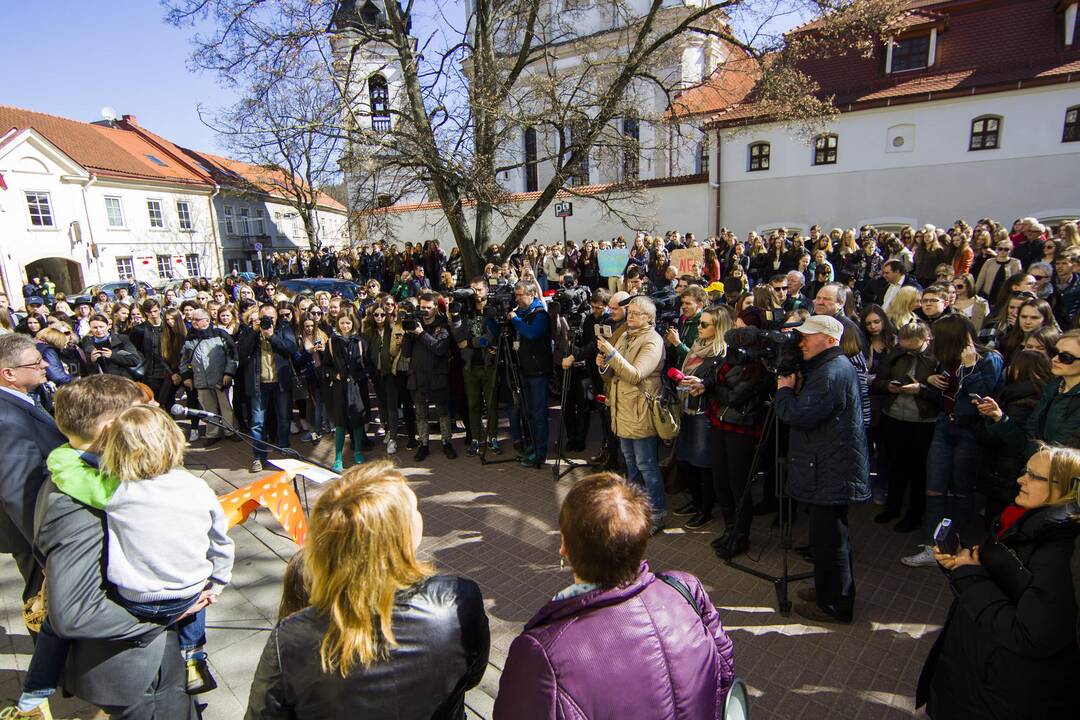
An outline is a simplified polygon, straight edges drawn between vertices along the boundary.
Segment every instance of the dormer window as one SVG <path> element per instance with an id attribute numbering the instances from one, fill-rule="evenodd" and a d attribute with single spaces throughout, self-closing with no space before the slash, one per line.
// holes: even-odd
<path id="1" fill-rule="evenodd" d="M 935 61 L 936 54 L 937 28 L 931 28 L 929 33 L 908 35 L 897 38 L 890 37 L 886 44 L 885 70 L 886 74 L 922 69 L 933 66 Z"/>

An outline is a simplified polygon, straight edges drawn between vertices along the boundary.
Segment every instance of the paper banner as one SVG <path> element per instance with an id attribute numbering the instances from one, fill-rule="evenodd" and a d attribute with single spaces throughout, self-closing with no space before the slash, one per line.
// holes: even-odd
<path id="1" fill-rule="evenodd" d="M 629 258 L 629 249 L 625 248 L 616 248 L 599 250 L 597 254 L 600 275 L 606 277 L 621 276 Z"/>
<path id="2" fill-rule="evenodd" d="M 240 488 L 218 498 L 225 512 L 229 528 L 244 522 L 255 511 L 262 507 L 267 508 L 283 528 L 298 545 L 302 547 L 305 539 L 307 527 L 302 505 L 294 490 L 290 477 L 284 472 L 279 472 L 256 481 L 247 486 Z"/>
<path id="3" fill-rule="evenodd" d="M 696 263 L 700 271 L 704 263 L 704 248 L 699 247 L 697 248 L 679 249 L 671 251 L 669 260 L 670 266 L 676 268 L 679 276 L 693 273 L 693 265 Z"/>

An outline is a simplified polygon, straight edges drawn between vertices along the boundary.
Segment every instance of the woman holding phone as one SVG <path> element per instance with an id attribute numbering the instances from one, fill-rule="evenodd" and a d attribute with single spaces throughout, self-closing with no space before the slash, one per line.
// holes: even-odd
<path id="1" fill-rule="evenodd" d="M 924 665 L 917 688 L 916 707 L 925 706 L 929 718 L 1039 719 L 1080 717 L 1080 696 L 1074 687 L 1080 668 L 1080 650 L 1076 634 L 1077 609 L 1071 563 L 1080 526 L 1080 508 L 1077 496 L 1080 473 L 1080 450 L 1043 445 L 1026 462 L 1014 501 L 996 518 L 992 530 L 976 545 L 949 553 L 935 547 L 934 560 L 947 572 L 954 599 L 943 628 Z"/>
<path id="2" fill-rule="evenodd" d="M 362 334 L 364 342 L 365 362 L 374 387 L 381 420 L 384 426 L 387 455 L 394 455 L 397 451 L 396 439 L 399 420 L 398 397 L 394 376 L 394 366 L 401 350 L 404 333 L 402 329 L 393 325 L 390 320 L 390 315 L 384 305 L 377 303 L 370 306 L 364 318 Z"/>

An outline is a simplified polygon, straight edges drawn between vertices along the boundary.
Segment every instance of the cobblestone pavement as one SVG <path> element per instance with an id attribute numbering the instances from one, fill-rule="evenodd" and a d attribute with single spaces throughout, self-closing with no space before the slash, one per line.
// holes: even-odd
<path id="1" fill-rule="evenodd" d="M 945 616 L 950 596 L 944 577 L 933 568 L 912 569 L 900 565 L 897 558 L 910 552 L 919 534 L 901 535 L 871 521 L 878 508 L 868 505 L 851 509 L 851 532 L 858 596 L 855 622 L 850 626 L 813 625 L 777 613 L 773 584 L 730 568 L 715 559 L 708 543 L 721 529 L 718 522 L 699 531 L 685 531 L 675 524 L 650 542 L 647 555 L 654 569 L 681 569 L 697 574 L 706 585 L 734 642 L 737 674 L 749 684 L 754 720 L 805 718 L 869 718 L 887 720 L 923 715 L 914 711 L 914 691 L 919 669 Z M 474 578 L 484 593 L 492 631 L 491 664 L 479 688 L 467 696 L 470 717 L 488 717 L 509 645 L 535 611 L 570 581 L 569 571 L 558 569 L 557 507 L 579 470 L 554 483 L 551 470 L 526 470 L 514 463 L 481 465 L 478 459 L 465 456 L 460 436 L 456 441 L 461 458 L 446 461 L 435 441 L 427 461 L 416 465 L 402 443 L 397 459 L 412 481 L 426 522 L 422 551 L 442 572 Z M 234 582 L 208 614 L 210 659 L 220 689 L 205 696 L 205 719 L 219 720 L 242 718 L 254 669 L 276 613 L 282 570 L 295 548 L 267 512 L 262 512 L 230 533 L 237 544 Z M 15 699 L 31 652 L 31 641 L 19 618 L 19 577 L 10 559 L 0 567 L 0 708 Z M 209 449 L 197 441 L 188 456 L 188 467 L 221 494 L 256 479 L 247 469 L 252 457 L 246 445 L 225 441 Z M 769 518 L 755 518 L 748 565 L 772 573 L 779 571 L 781 553 Z M 95 710 L 70 698 L 52 703 L 56 718 L 93 718 Z M 332 438 L 310 445 L 293 436 L 293 446 L 322 462 L 332 461 Z M 805 518 L 794 526 L 795 545 L 805 542 Z M 809 565 L 791 553 L 791 572 L 808 571 Z M 309 485 L 309 499 L 313 502 L 319 488 Z M 382 447 L 367 456 L 382 457 Z"/>

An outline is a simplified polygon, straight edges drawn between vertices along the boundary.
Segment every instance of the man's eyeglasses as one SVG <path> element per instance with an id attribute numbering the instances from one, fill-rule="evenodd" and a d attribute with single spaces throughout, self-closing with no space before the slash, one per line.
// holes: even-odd
<path id="1" fill-rule="evenodd" d="M 1048 356 L 1052 359 L 1054 359 L 1063 364 L 1070 365 L 1076 362 L 1080 357 L 1066 351 L 1060 351 L 1055 348 L 1052 348 L 1047 351 Z"/>
<path id="2" fill-rule="evenodd" d="M 48 362 L 43 358 L 39 358 L 37 361 L 30 363 L 23 364 L 11 366 L 11 369 L 22 368 L 37 368 L 47 366 Z"/>

